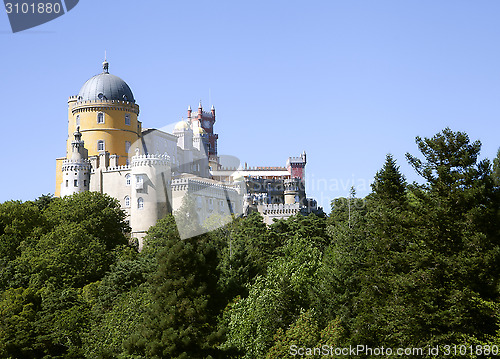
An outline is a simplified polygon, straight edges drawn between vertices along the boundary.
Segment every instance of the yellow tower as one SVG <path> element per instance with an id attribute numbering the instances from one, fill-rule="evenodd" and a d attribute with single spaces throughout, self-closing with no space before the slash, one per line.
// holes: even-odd
<path id="1" fill-rule="evenodd" d="M 57 159 L 56 172 L 56 184 L 55 195 L 59 197 L 62 178 L 62 161 L 71 155 L 71 144 L 74 133 L 79 126 L 89 158 L 107 152 L 111 155 L 118 155 L 118 165 L 127 165 L 129 153 L 133 155 L 131 147 L 141 136 L 141 123 L 138 119 L 139 107 L 136 103 L 132 92 L 127 83 L 120 78 L 109 73 L 109 63 L 105 60 L 102 65 L 104 71 L 85 82 L 77 96 L 71 96 L 68 101 L 68 135 L 66 157 Z"/>

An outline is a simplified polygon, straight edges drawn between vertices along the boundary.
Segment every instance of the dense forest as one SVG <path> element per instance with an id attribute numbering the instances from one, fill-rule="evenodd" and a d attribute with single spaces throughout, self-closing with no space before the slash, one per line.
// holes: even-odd
<path id="1" fill-rule="evenodd" d="M 391 155 L 387 155 L 384 166 L 375 174 L 371 194 L 358 199 L 353 188 L 349 197 L 334 199 L 329 216 L 295 216 L 266 226 L 257 212 L 199 236 L 180 240 L 174 216 L 169 215 L 149 230 L 143 250 L 139 252 L 127 240 L 128 225 L 117 201 L 105 195 L 89 192 L 61 198 L 45 195 L 34 201 L 11 201 L 0 204 L 0 358 L 219 358 L 274 359 L 306 356 L 293 348 L 345 348 L 358 345 L 374 348 L 426 348 L 422 357 L 444 357 L 427 349 L 463 346 L 467 352 L 451 352 L 447 357 L 485 357 L 500 344 L 500 154 L 492 161 L 479 159 L 481 145 L 479 141 L 472 142 L 465 133 L 445 129 L 431 138 L 415 138 L 420 153 L 405 157 L 422 179 L 421 183 L 408 183 Z M 307 355 L 311 358 L 334 357 L 371 357 L 367 352 L 336 353 Z M 397 357 L 394 352 L 376 357 Z M 182 210 L 189 214 L 191 210 L 187 204 Z M 193 221 L 194 213 L 183 218 Z"/>

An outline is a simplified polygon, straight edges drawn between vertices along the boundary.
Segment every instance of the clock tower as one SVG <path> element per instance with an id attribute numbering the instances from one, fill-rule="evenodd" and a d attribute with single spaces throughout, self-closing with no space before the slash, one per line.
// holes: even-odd
<path id="1" fill-rule="evenodd" d="M 203 111 L 202 105 L 200 101 L 197 113 L 194 113 L 189 105 L 187 114 L 188 122 L 190 122 L 192 127 L 201 127 L 206 133 L 208 137 L 207 152 L 207 156 L 209 160 L 209 164 L 212 170 L 216 170 L 220 167 L 219 163 L 219 159 L 217 155 L 217 146 L 218 134 L 215 134 L 213 129 L 215 121 L 215 107 L 212 105 L 210 112 Z"/>

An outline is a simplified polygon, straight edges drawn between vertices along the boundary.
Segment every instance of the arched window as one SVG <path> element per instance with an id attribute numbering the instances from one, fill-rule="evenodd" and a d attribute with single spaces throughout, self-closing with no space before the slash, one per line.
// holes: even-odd
<path id="1" fill-rule="evenodd" d="M 130 114 L 125 114 L 125 125 L 131 125 L 131 119 Z"/>
<path id="2" fill-rule="evenodd" d="M 130 141 L 126 141 L 125 144 L 125 152 L 128 154 L 130 151 L 131 146 L 131 142 Z"/>
<path id="3" fill-rule="evenodd" d="M 128 174 L 126 176 L 125 174 L 126 185 L 129 186 L 131 185 L 131 176 L 132 175 Z"/>
<path id="4" fill-rule="evenodd" d="M 105 144 L 104 140 L 98 140 L 97 145 L 97 150 L 100 151 L 105 151 Z"/>
<path id="5" fill-rule="evenodd" d="M 76 118 L 76 125 L 77 127 L 80 126 L 80 115 L 77 115 Z"/>
<path id="6" fill-rule="evenodd" d="M 144 207 L 144 201 L 142 197 L 139 197 L 138 200 L 138 209 L 143 209 Z"/>
<path id="7" fill-rule="evenodd" d="M 128 196 L 126 196 L 124 200 L 125 206 L 127 208 L 131 207 L 130 206 L 130 197 Z"/>
<path id="8" fill-rule="evenodd" d="M 102 124 L 105 123 L 104 118 L 104 113 L 100 112 L 97 115 L 97 122 L 98 124 Z"/>

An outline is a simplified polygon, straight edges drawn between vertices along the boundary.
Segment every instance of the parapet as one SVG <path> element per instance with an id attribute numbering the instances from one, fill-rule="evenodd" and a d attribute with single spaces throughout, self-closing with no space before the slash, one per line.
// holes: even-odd
<path id="1" fill-rule="evenodd" d="M 170 164 L 170 158 L 169 156 L 165 154 L 161 155 L 155 155 L 150 154 L 146 155 L 136 155 L 132 157 L 131 162 L 131 167 L 150 166 L 169 166 Z"/>
<path id="2" fill-rule="evenodd" d="M 87 100 L 83 101 L 79 100 L 77 96 L 71 96 L 68 101 L 68 103 L 73 103 L 71 109 L 72 113 L 88 110 L 92 110 L 100 108 L 105 108 L 120 109 L 128 111 L 139 114 L 139 106 L 133 102 L 129 101 L 113 100 Z"/>

